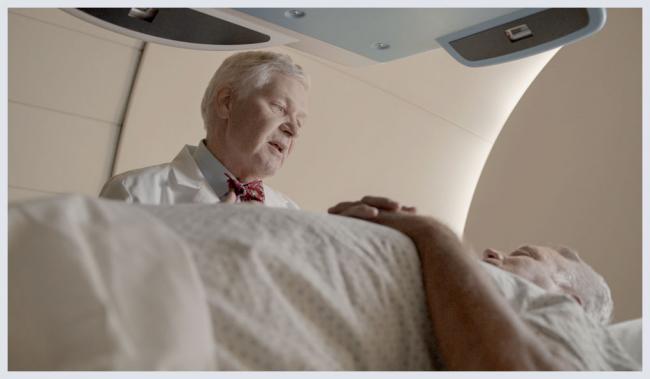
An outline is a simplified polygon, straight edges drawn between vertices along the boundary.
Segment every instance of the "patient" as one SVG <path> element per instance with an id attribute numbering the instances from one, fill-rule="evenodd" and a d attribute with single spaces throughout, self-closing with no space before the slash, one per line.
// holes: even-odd
<path id="1" fill-rule="evenodd" d="M 402 206 L 397 202 L 386 198 L 365 196 L 361 201 L 340 203 L 329 209 L 329 213 L 359 218 L 397 229 L 411 238 L 419 251 L 429 312 L 442 360 L 447 368 L 453 370 L 574 370 L 579 369 L 565 354 L 567 348 L 543 337 L 525 321 L 507 301 L 493 282 L 480 262 L 450 229 L 432 217 L 417 215 L 415 208 Z M 566 248 L 523 246 L 507 256 L 490 248 L 483 253 L 483 261 L 524 278 L 548 291 L 564 293 L 579 303 L 587 314 L 602 324 L 608 323 L 612 310 L 611 294 L 605 281 L 574 252 Z M 494 343 L 501 340 L 507 343 Z"/>

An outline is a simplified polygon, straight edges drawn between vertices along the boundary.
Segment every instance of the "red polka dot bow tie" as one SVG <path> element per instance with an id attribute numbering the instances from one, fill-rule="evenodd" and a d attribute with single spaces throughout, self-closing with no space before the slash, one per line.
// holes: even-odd
<path id="1" fill-rule="evenodd" d="M 229 190 L 232 190 L 240 201 L 245 202 L 252 201 L 256 201 L 264 203 L 265 198 L 263 184 L 262 180 L 256 180 L 251 182 L 245 183 L 241 183 L 235 178 L 226 173 Z"/>

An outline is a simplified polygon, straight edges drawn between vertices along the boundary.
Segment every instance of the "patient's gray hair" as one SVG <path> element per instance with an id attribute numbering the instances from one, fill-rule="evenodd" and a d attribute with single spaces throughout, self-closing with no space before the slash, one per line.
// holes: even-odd
<path id="1" fill-rule="evenodd" d="M 282 74 L 297 79 L 308 90 L 310 83 L 309 78 L 300 65 L 294 63 L 289 55 L 265 51 L 252 51 L 233 54 L 223 62 L 214 74 L 205 91 L 201 105 L 201 111 L 206 131 L 214 124 L 212 119 L 214 112 L 212 107 L 216 95 L 221 88 L 231 87 L 236 98 L 246 98 L 253 90 L 261 88 L 270 82 L 274 74 Z"/>
<path id="2" fill-rule="evenodd" d="M 561 272 L 555 279 L 562 289 L 563 288 L 573 291 L 581 298 L 583 302 L 582 306 L 585 312 L 602 324 L 607 324 L 611 321 L 614 307 L 610 289 L 604 278 L 589 265 L 581 259 L 577 252 L 569 247 L 562 246 L 553 248 L 566 258 L 575 262 L 574 266 L 576 269 L 572 272 Z"/>

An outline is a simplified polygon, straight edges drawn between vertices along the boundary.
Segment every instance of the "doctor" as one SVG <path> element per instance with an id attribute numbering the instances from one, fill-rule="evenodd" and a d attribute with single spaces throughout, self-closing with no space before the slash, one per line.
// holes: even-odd
<path id="1" fill-rule="evenodd" d="M 197 146 L 185 146 L 172 162 L 130 171 L 114 176 L 103 187 L 99 197 L 122 200 L 132 203 L 155 204 L 240 202 L 258 202 L 272 207 L 299 208 L 292 200 L 262 183 L 262 180 L 275 174 L 281 167 L 290 154 L 307 116 L 307 93 L 310 81 L 300 66 L 294 63 L 288 55 L 270 52 L 256 51 L 235 54 L 226 59 L 215 73 L 206 89 L 201 106 L 206 136 Z"/>

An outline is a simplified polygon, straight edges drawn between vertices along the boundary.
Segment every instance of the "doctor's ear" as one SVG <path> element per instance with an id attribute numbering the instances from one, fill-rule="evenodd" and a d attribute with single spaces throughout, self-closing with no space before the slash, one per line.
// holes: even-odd
<path id="1" fill-rule="evenodd" d="M 215 97 L 213 106 L 215 107 L 215 112 L 218 117 L 222 119 L 226 119 L 230 118 L 230 113 L 232 105 L 233 97 L 233 90 L 229 87 L 222 87 L 217 93 Z"/>

